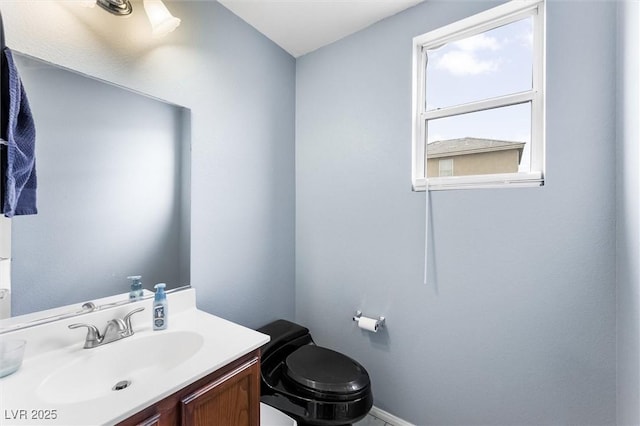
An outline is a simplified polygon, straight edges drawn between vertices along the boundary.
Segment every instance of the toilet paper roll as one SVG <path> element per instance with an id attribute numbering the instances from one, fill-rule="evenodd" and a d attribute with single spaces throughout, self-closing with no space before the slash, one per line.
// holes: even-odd
<path id="1" fill-rule="evenodd" d="M 360 317 L 358 321 L 358 327 L 361 329 L 376 333 L 378 330 L 379 324 L 377 319 L 365 317 Z"/>

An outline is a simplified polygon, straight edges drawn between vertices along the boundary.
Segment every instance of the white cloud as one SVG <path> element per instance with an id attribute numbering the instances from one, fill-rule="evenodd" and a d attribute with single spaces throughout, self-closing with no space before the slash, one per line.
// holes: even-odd
<path id="1" fill-rule="evenodd" d="M 451 43 L 447 49 L 432 55 L 436 68 L 447 71 L 457 76 L 470 75 L 476 75 L 493 72 L 498 70 L 501 61 L 499 58 L 481 59 L 483 55 L 482 51 L 497 51 L 503 48 L 503 43 L 496 38 L 483 33 Z"/>
<path id="2" fill-rule="evenodd" d="M 500 42 L 495 38 L 487 35 L 483 33 L 477 35 L 452 43 L 452 46 L 461 50 L 469 52 L 473 52 L 479 50 L 489 50 L 494 51 L 499 50 L 502 46 Z"/>
<path id="3" fill-rule="evenodd" d="M 455 50 L 446 53 L 437 59 L 435 66 L 436 68 L 448 71 L 457 76 L 466 75 L 475 75 L 497 71 L 499 66 L 499 61 L 495 60 L 481 60 L 471 53 L 465 51 Z"/>

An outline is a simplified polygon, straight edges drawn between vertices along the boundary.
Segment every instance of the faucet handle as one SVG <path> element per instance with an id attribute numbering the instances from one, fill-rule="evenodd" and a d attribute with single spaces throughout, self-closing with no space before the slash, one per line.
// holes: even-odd
<path id="1" fill-rule="evenodd" d="M 85 340 L 84 348 L 89 348 L 93 347 L 98 344 L 102 341 L 102 337 L 99 331 L 96 326 L 82 323 L 76 323 L 68 326 L 69 329 L 74 329 L 84 327 L 88 328 L 87 333 Z"/>
<path id="2" fill-rule="evenodd" d="M 126 326 L 126 332 L 127 336 L 133 335 L 134 333 L 132 326 L 131 320 L 131 316 L 136 313 L 143 311 L 145 309 L 144 307 L 140 307 L 140 308 L 135 309 L 130 312 L 126 314 L 123 320 Z"/>

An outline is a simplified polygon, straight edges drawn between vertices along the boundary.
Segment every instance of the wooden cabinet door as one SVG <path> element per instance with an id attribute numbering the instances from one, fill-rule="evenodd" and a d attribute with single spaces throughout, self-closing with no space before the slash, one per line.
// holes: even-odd
<path id="1" fill-rule="evenodd" d="M 115 426 L 178 426 L 179 416 L 176 408 L 178 402 L 177 398 L 171 396 L 164 399 L 119 423 Z"/>
<path id="2" fill-rule="evenodd" d="M 161 426 L 161 421 L 160 423 L 161 415 L 159 414 L 155 414 L 155 415 L 144 420 L 140 422 L 137 426 Z"/>
<path id="3" fill-rule="evenodd" d="M 260 371 L 259 358 L 255 357 L 208 384 L 200 388 L 181 399 L 182 426 L 259 426 Z"/>

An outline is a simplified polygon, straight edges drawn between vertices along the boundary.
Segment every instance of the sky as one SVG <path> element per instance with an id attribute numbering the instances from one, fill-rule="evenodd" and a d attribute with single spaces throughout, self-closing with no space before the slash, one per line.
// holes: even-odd
<path id="1" fill-rule="evenodd" d="M 530 90 L 532 86 L 532 18 L 530 17 L 474 36 L 447 44 L 437 49 L 429 50 L 426 76 L 426 95 L 427 111 Z M 428 121 L 427 142 L 466 137 L 472 137 L 527 142 L 521 164 L 521 171 L 528 171 L 529 145 L 531 133 L 530 104 L 519 105 Z"/>

